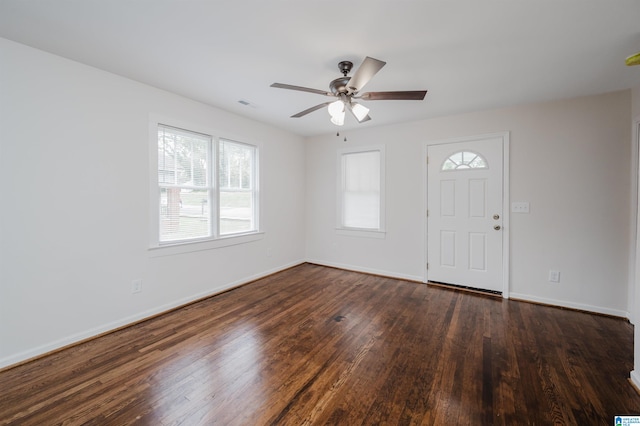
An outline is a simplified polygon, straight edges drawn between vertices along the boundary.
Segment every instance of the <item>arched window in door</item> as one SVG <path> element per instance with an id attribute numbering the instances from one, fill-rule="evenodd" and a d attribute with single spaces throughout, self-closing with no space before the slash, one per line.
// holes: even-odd
<path id="1" fill-rule="evenodd" d="M 447 171 L 471 169 L 484 169 L 488 168 L 488 163 L 480 154 L 470 151 L 459 151 L 449 156 L 443 163 L 441 169 L 443 171 Z"/>

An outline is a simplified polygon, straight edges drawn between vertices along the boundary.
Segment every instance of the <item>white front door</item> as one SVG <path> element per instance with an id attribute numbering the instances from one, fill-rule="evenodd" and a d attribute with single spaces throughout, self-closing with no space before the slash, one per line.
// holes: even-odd
<path id="1" fill-rule="evenodd" d="M 459 285 L 499 292 L 503 291 L 503 142 L 502 136 L 492 138 L 434 145 L 428 147 L 427 199 L 428 207 L 428 281 Z"/>

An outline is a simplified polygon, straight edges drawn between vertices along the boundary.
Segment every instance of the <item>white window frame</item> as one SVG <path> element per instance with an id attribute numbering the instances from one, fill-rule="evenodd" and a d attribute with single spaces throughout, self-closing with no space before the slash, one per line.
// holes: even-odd
<path id="1" fill-rule="evenodd" d="M 339 149 L 337 153 L 337 188 L 336 233 L 339 235 L 370 238 L 386 238 L 386 233 L 385 225 L 386 223 L 385 184 L 386 180 L 385 173 L 385 168 L 386 158 L 384 145 L 376 145 L 372 146 L 364 146 Z M 374 151 L 379 152 L 380 156 L 380 189 L 379 212 L 379 229 L 347 227 L 343 225 L 343 200 L 344 178 L 343 159 L 345 155 L 369 152 Z"/>
<path id="2" fill-rule="evenodd" d="M 163 256 L 224 247 L 260 240 L 264 238 L 264 232 L 261 227 L 262 222 L 261 218 L 262 192 L 260 188 L 262 175 L 260 165 L 260 157 L 263 147 L 261 142 L 252 141 L 245 138 L 222 136 L 220 131 L 201 125 L 165 117 L 150 115 L 149 124 L 149 249 L 152 256 Z M 205 135 L 211 136 L 210 156 L 213 167 L 210 168 L 213 190 L 212 198 L 215 205 L 210 207 L 211 235 L 203 238 L 160 242 L 160 186 L 158 176 L 158 126 L 165 126 Z M 255 230 L 239 233 L 219 235 L 219 195 L 218 148 L 221 140 L 248 146 L 255 148 L 254 182 L 255 188 L 253 193 Z"/>

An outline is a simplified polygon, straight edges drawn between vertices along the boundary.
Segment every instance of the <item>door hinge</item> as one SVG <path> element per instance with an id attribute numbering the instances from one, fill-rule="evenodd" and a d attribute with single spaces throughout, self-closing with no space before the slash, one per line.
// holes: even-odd
<path id="1" fill-rule="evenodd" d="M 427 271 L 429 268 L 429 264 L 427 261 L 426 266 Z"/>
<path id="2" fill-rule="evenodd" d="M 429 158 L 427 155 L 426 159 L 426 163 L 428 166 L 429 162 Z"/>
<path id="3" fill-rule="evenodd" d="M 429 217 L 429 211 L 427 208 L 426 212 L 426 216 Z"/>

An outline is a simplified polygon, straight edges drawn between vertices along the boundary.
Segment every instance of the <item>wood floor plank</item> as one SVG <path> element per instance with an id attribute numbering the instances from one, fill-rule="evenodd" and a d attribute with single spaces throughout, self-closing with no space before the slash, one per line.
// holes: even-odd
<path id="1" fill-rule="evenodd" d="M 640 414 L 640 396 L 627 380 L 633 365 L 633 327 L 621 319 L 467 293 L 416 283 L 308 264 L 304 264 L 23 365 L 0 373 L 0 425 L 213 425 L 348 425 L 391 424 L 414 425 L 454 424 L 469 425 L 611 424 L 616 414 Z"/>

